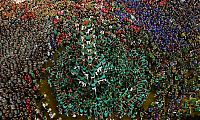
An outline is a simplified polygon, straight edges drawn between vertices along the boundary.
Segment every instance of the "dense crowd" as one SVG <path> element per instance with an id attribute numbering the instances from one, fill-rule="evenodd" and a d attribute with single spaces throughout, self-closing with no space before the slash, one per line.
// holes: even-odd
<path id="1" fill-rule="evenodd" d="M 185 1 L 177 2 L 165 0 L 159 1 L 149 0 L 151 1 L 132 1 L 126 0 L 108 1 L 80 2 L 67 2 L 67 4 L 54 3 L 48 4 L 50 7 L 58 5 L 53 15 L 47 15 L 42 19 L 37 17 L 34 12 L 27 11 L 27 4 L 22 4 L 22 10 L 18 10 L 17 13 L 4 14 L 11 9 L 15 11 L 14 7 L 4 7 L 0 22 L 1 26 L 0 47 L 1 68 L 0 75 L 0 118 L 5 119 L 11 118 L 16 119 L 35 118 L 40 117 L 44 120 L 44 115 L 43 111 L 52 111 L 43 105 L 44 109 L 42 110 L 39 104 L 43 97 L 39 93 L 39 83 L 43 77 L 41 73 L 46 73 L 45 78 L 52 89 L 58 103 L 59 114 L 72 115 L 84 115 L 89 118 L 93 116 L 102 119 L 110 117 L 113 113 L 120 118 L 127 114 L 130 118 L 161 119 L 165 119 L 169 118 L 176 119 L 200 112 L 199 101 L 199 51 L 198 5 L 198 1 Z M 155 100 L 150 105 L 146 111 L 143 105 L 147 99 L 149 94 L 154 93 Z M 43 69 L 43 64 L 50 59 L 53 65 Z M 55 114 L 51 112 L 49 116 L 53 118 Z M 6 18 L 10 15 L 13 14 L 14 18 Z M 56 52 L 59 48 L 63 48 L 60 52 Z M 58 56 L 55 59 L 55 52 Z M 39 5 L 34 8 L 40 8 Z"/>
<path id="2" fill-rule="evenodd" d="M 62 21 L 59 25 L 63 27 L 62 22 L 66 20 L 61 18 L 66 15 L 74 25 L 67 33 L 71 35 L 69 41 L 62 43 L 67 48 L 61 52 L 59 57 L 52 68 L 48 68 L 50 75 L 48 81 L 51 87 L 53 87 L 60 107 L 61 113 L 83 114 L 89 116 L 94 115 L 102 117 L 107 117 L 114 112 L 119 112 L 121 117 L 126 114 L 133 118 L 136 117 L 139 111 L 143 114 L 142 110 L 138 110 L 149 94 L 150 90 L 156 89 L 156 103 L 158 107 L 149 108 L 149 115 L 159 117 L 182 117 L 181 101 L 187 96 L 184 92 L 192 91 L 191 94 L 197 94 L 198 90 L 197 84 L 198 76 L 198 71 L 193 70 L 198 67 L 196 47 L 192 42 L 196 42 L 192 40 L 188 44 L 187 39 L 183 39 L 184 33 L 180 36 L 180 32 L 191 32 L 187 25 L 188 31 L 184 31 L 184 26 L 178 28 L 176 24 L 171 26 L 169 21 L 174 16 L 167 16 L 162 7 L 138 2 L 133 3 L 132 7 L 136 9 L 136 13 L 132 14 L 131 8 L 124 9 L 126 3 L 121 1 L 120 3 L 114 3 L 102 2 L 103 6 L 99 6 L 101 3 L 96 4 L 99 10 L 86 8 L 73 4 L 79 9 L 73 9 L 69 12 L 64 10 L 65 14 L 56 17 Z M 194 74 L 193 78 L 193 85 L 186 82 L 184 74 L 188 72 L 190 74 Z M 131 108 L 126 105 L 131 105 L 131 101 L 127 103 L 128 98 L 120 99 L 122 96 L 129 96 L 134 103 Z M 184 59 L 188 54 L 191 49 L 190 60 L 186 61 Z M 173 111 L 163 112 L 167 105 L 168 110 L 173 109 Z M 190 28 L 196 29 L 195 24 L 191 24 Z M 165 98 L 170 98 L 169 102 L 165 103 Z M 161 19 L 156 20 L 155 14 Z M 144 18 L 150 20 L 145 22 Z M 115 105 L 118 100 L 118 106 Z M 153 21 L 150 25 L 149 21 Z M 115 94 L 120 95 L 115 97 Z M 84 13 L 80 12 L 82 9 Z M 135 97 L 131 96 L 133 93 Z M 78 105 L 76 103 L 83 103 Z M 158 110 L 152 110 L 153 109 L 160 109 Z M 185 47 L 183 51 L 183 46 Z M 63 71 L 63 69 L 68 71 Z"/>
<path id="3" fill-rule="evenodd" d="M 35 80 L 33 80 L 35 73 L 38 73 L 38 69 L 43 65 L 48 58 L 47 54 L 48 48 L 48 41 L 46 31 L 46 22 L 42 21 L 34 20 L 23 20 L 18 17 L 10 19 L 5 17 L 6 16 L 1 15 L 0 20 L 0 43 L 1 47 L 0 52 L 0 85 L 1 83 L 0 92 L 0 119 L 15 119 L 17 120 L 22 119 L 35 118 L 37 105 L 36 100 L 38 97 L 36 96 L 38 85 Z"/>

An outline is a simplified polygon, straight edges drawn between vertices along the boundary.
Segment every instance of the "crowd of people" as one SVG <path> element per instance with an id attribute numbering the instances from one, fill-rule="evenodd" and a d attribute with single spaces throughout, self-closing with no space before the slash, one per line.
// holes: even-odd
<path id="1" fill-rule="evenodd" d="M 0 117 L 3 119 L 22 119 L 39 117 L 44 120 L 44 111 L 50 111 L 46 108 L 38 111 L 42 98 L 39 92 L 39 83 L 43 73 L 46 73 L 45 78 L 52 89 L 58 103 L 59 114 L 72 115 L 84 115 L 90 118 L 94 116 L 101 119 L 109 118 L 114 114 L 120 118 L 126 115 L 132 118 L 158 119 L 179 118 L 192 114 L 194 115 L 200 111 L 199 102 L 199 60 L 198 19 L 198 7 L 199 3 L 195 1 L 181 1 L 176 3 L 172 1 L 165 0 L 159 1 L 139 1 L 120 0 L 114 1 L 97 1 L 86 2 L 72 1 L 64 4 L 50 3 L 47 2 L 49 6 L 57 6 L 53 14 L 49 15 L 45 13 L 46 16 L 42 18 L 37 17 L 35 13 L 28 10 L 28 4 L 23 4 L 20 11 L 20 6 L 3 7 L 3 14 L 0 19 L 1 34 L 0 41 L 1 74 L 0 75 Z M 151 92 L 155 92 L 154 96 L 155 100 L 150 105 L 146 111 L 143 105 Z M 49 60 L 54 64 L 46 68 L 42 68 L 43 64 Z M 63 48 L 60 52 L 55 52 L 60 48 Z M 52 119 L 56 113 L 51 113 Z M 12 13 L 7 13 L 10 9 Z"/>
<path id="2" fill-rule="evenodd" d="M 61 113 L 83 114 L 89 116 L 94 115 L 103 117 L 107 117 L 113 113 L 118 111 L 121 117 L 126 114 L 134 118 L 138 113 L 138 108 L 134 106 L 140 106 L 145 100 L 152 89 L 156 89 L 157 106 L 161 109 L 167 108 L 168 109 L 177 108 L 172 111 L 168 111 L 168 116 L 164 110 L 150 112 L 152 118 L 156 114 L 156 118 L 163 116 L 176 117 L 180 117 L 182 114 L 180 109 L 181 105 L 181 101 L 184 97 L 184 93 L 181 91 L 192 91 L 196 94 L 197 90 L 197 71 L 189 71 L 194 73 L 193 79 L 194 81 L 193 90 L 191 90 L 183 75 L 187 72 L 181 67 L 187 66 L 186 69 L 193 69 L 198 67 L 197 63 L 197 59 L 190 58 L 188 65 L 184 64 L 177 60 L 177 58 L 185 62 L 183 58 L 190 51 L 187 49 L 193 49 L 191 43 L 186 44 L 187 40 L 179 36 L 180 32 L 191 32 L 187 25 L 186 29 L 189 29 L 189 31 L 180 31 L 185 28 L 177 28 L 178 24 L 173 26 L 168 21 L 173 19 L 172 15 L 168 17 L 162 7 L 154 6 L 147 4 L 137 2 L 132 5 L 132 8 L 136 8 L 134 15 L 130 7 L 125 10 L 126 3 L 121 1 L 120 3 L 114 3 L 102 2 L 103 6 L 100 6 L 101 3 L 96 4 L 96 9 L 84 8 L 76 4 L 73 5 L 78 9 L 72 9 L 69 13 L 68 11 L 56 18 L 64 20 L 58 25 L 63 26 L 61 23 L 67 21 L 62 16 L 67 16 L 74 26 L 71 30 L 67 31 L 68 34 L 72 34 L 68 43 L 62 43 L 67 48 L 60 53 L 60 57 L 56 61 L 54 65 L 49 72 L 51 74 L 48 79 L 49 84 L 53 87 L 61 108 Z M 125 95 L 125 93 L 134 101 L 133 107 L 129 109 L 126 105 L 132 103 L 126 103 L 127 99 L 120 99 L 117 107 L 114 105 L 121 95 Z M 171 102 L 165 103 L 165 97 L 170 98 Z M 155 17 L 150 17 L 156 15 L 160 18 L 156 21 Z M 183 45 L 187 50 L 183 53 L 182 49 Z M 194 52 L 191 56 L 195 57 L 198 53 Z M 113 95 L 118 94 L 117 99 Z M 91 100 L 91 98 L 95 98 L 99 100 Z M 114 86 L 119 87 L 117 91 Z M 77 106 L 78 102 L 83 103 Z M 131 97 L 132 93 L 136 97 Z M 151 21 L 145 21 L 144 19 L 147 19 Z M 179 21 L 170 21 L 174 23 Z M 109 107 L 107 103 L 111 103 Z M 61 36 L 63 34 L 59 31 Z M 148 22 L 153 21 L 151 24 Z M 67 70 L 66 73 L 63 69 Z M 122 86 L 120 90 L 120 84 Z M 136 86 L 133 88 L 130 86 Z M 80 12 L 82 10 L 85 12 Z M 174 86 L 173 84 L 178 84 Z"/>
<path id="3" fill-rule="evenodd" d="M 0 119 L 15 119 L 17 120 L 22 119 L 35 118 L 36 113 L 35 109 L 37 108 L 37 102 L 36 102 L 38 98 L 37 94 L 38 83 L 33 79 L 36 73 L 38 73 L 38 69 L 43 65 L 48 58 L 47 54 L 48 48 L 48 43 L 47 34 L 45 34 L 46 26 L 46 22 L 39 21 L 34 19 L 26 21 L 21 19 L 19 13 L 22 15 L 23 10 L 18 10 L 15 14 L 16 17 L 12 18 L 7 17 L 1 14 L 0 21 L 0 64 L 0 85 L 1 83 L 0 92 Z M 1 6 L 5 9 L 1 12 L 11 11 L 12 4 L 4 0 L 5 4 Z"/>

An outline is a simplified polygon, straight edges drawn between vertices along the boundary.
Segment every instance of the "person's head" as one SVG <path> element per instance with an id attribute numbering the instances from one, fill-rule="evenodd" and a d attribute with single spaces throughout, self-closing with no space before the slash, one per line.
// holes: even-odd
<path id="1" fill-rule="evenodd" d="M 12 0 L 17 3 L 21 3 L 27 0 Z"/>

